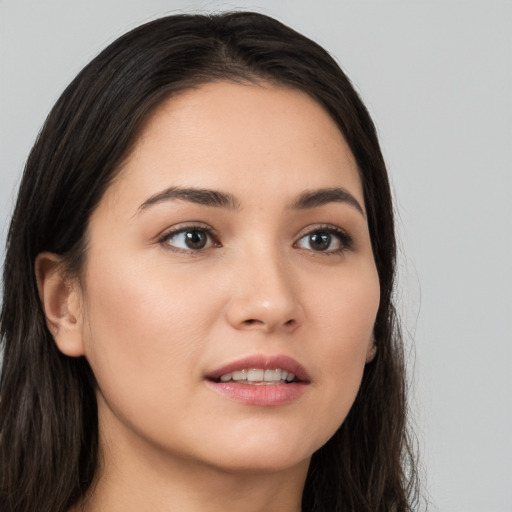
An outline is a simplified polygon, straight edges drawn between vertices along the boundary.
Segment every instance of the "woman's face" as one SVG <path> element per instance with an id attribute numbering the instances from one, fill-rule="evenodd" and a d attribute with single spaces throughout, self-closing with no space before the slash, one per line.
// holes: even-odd
<path id="1" fill-rule="evenodd" d="M 216 82 L 183 93 L 163 103 L 148 120 L 126 163 L 91 217 L 79 322 L 82 348 L 97 378 L 100 428 L 112 441 L 144 451 L 230 470 L 272 471 L 306 464 L 312 453 L 329 439 L 344 420 L 357 394 L 364 368 L 372 347 L 372 331 L 379 303 L 379 285 L 365 215 L 362 188 L 355 160 L 336 125 L 321 107 L 304 93 L 283 87 Z"/>

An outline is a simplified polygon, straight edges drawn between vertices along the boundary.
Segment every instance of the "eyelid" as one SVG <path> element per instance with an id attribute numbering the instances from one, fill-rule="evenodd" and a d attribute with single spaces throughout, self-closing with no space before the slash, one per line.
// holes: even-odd
<path id="1" fill-rule="evenodd" d="M 168 250 L 185 254 L 190 254 L 199 253 L 213 247 L 221 247 L 222 245 L 219 240 L 215 230 L 210 226 L 201 222 L 196 222 L 192 221 L 173 226 L 162 232 L 157 238 L 157 242 L 162 245 Z M 211 245 L 207 247 L 199 249 L 185 249 L 173 246 L 167 242 L 171 237 L 187 231 L 204 231 L 211 241 Z"/>
<path id="2" fill-rule="evenodd" d="M 351 235 L 344 229 L 338 226 L 330 224 L 321 224 L 317 225 L 308 226 L 302 230 L 297 237 L 297 240 L 294 244 L 295 247 L 301 239 L 305 237 L 318 232 L 322 232 L 335 235 L 337 236 L 340 242 L 341 246 L 339 249 L 334 250 L 318 251 L 308 250 L 308 252 L 314 253 L 320 255 L 332 255 L 339 254 L 345 251 L 353 249 L 354 241 Z"/>

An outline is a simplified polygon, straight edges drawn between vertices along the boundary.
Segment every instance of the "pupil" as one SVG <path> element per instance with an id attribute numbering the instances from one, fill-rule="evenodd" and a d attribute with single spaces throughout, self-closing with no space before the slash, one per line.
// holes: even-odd
<path id="1" fill-rule="evenodd" d="M 185 234 L 186 244 L 190 249 L 199 249 L 203 248 L 206 244 L 207 239 L 204 232 L 196 231 L 190 231 Z"/>
<path id="2" fill-rule="evenodd" d="M 310 236 L 311 246 L 317 250 L 322 251 L 327 250 L 330 245 L 331 239 L 331 235 L 328 233 L 317 233 Z"/>

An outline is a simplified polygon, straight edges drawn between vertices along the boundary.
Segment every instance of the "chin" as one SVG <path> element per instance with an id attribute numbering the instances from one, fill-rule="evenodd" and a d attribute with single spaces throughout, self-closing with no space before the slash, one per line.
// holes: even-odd
<path id="1" fill-rule="evenodd" d="M 290 470 L 299 467 L 307 469 L 312 454 L 322 445 L 324 441 L 312 442 L 305 436 L 293 436 L 284 432 L 274 434 L 262 435 L 253 431 L 249 433 L 242 439 L 228 439 L 224 442 L 211 440 L 215 445 L 214 453 L 210 451 L 209 458 L 218 468 L 228 472 L 254 474 L 275 473 Z"/>
<path id="2" fill-rule="evenodd" d="M 286 457 L 284 456 L 277 456 L 260 449 L 260 454 L 244 454 L 240 457 L 236 456 L 223 458 L 216 463 L 216 468 L 228 473 L 233 473 L 238 475 L 245 474 L 250 475 L 259 474 L 263 475 L 284 472 L 294 470 L 301 468 L 306 472 L 311 457 L 310 455 L 304 458 L 290 455 Z"/>

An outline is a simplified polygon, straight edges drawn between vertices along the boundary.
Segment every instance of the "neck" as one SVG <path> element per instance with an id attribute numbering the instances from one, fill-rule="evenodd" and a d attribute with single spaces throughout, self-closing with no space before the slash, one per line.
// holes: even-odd
<path id="1" fill-rule="evenodd" d="M 255 472 L 248 469 L 224 468 L 201 463 L 194 460 L 184 459 L 175 454 L 164 453 L 159 447 L 151 447 L 136 439 L 121 439 L 118 434 L 115 444 L 100 438 L 100 467 L 88 494 L 71 512 L 139 512 L 143 511 L 176 512 L 224 512 L 228 510 L 242 510 L 246 512 L 300 512 L 302 493 L 308 469 L 309 459 L 291 468 Z"/>
<path id="2" fill-rule="evenodd" d="M 112 479 L 103 478 L 98 480 L 92 493 L 76 508 L 76 512 L 136 512 L 157 510 L 161 512 L 198 512 L 202 511 L 215 512 L 224 512 L 228 510 L 242 510 L 246 512 L 300 512 L 302 487 L 298 488 L 284 475 L 253 475 L 227 474 L 221 475 L 217 472 L 209 476 L 204 473 L 200 475 L 195 471 L 191 474 L 182 470 L 180 478 L 164 479 L 162 475 L 148 474 L 143 476 L 126 474 L 122 478 Z"/>

